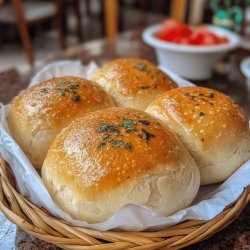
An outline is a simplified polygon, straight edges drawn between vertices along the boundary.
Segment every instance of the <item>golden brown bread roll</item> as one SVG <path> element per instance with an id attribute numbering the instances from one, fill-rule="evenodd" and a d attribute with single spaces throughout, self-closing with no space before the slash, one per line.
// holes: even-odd
<path id="1" fill-rule="evenodd" d="M 81 78 L 73 77 L 62 77 L 58 78 L 55 78 L 42 82 L 21 92 L 13 101 L 11 111 L 7 121 L 14 138 L 21 147 L 35 168 L 41 168 L 44 159 L 51 143 L 57 134 L 74 119 L 87 113 L 96 110 L 111 107 L 115 105 L 111 97 L 95 83 Z"/>
<path id="2" fill-rule="evenodd" d="M 144 110 L 153 99 L 160 94 L 173 88 L 177 88 L 177 84 L 167 75 L 158 68 L 150 63 L 148 61 L 136 58 L 124 58 L 111 61 L 105 64 L 96 74 L 93 79 L 95 81 L 105 89 L 113 98 L 118 106 L 135 108 L 137 109 Z"/>
<path id="3" fill-rule="evenodd" d="M 178 138 L 162 123 L 157 119 L 142 111 L 126 108 L 112 108 L 90 113 L 74 121 L 60 133 L 52 143 L 42 168 L 42 178 L 53 200 L 64 210 L 76 219 L 84 220 L 90 223 L 100 222 L 106 219 L 126 204 L 141 204 L 152 208 L 161 215 L 168 215 L 189 205 L 197 193 L 200 182 L 199 171 L 193 159 Z"/>
<path id="4" fill-rule="evenodd" d="M 146 111 L 165 122 L 179 137 L 186 146 L 191 154 L 194 158 L 201 172 L 201 184 L 209 184 L 219 182 L 226 179 L 244 162 L 250 158 L 250 137 L 248 120 L 242 109 L 227 96 L 214 90 L 200 87 L 185 87 L 172 90 L 163 94 L 149 105 Z"/>

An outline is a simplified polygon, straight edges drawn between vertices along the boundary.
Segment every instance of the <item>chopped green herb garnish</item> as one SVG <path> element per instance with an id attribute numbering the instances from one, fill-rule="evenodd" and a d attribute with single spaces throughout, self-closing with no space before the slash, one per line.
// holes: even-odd
<path id="1" fill-rule="evenodd" d="M 122 136 L 119 130 L 117 128 L 117 131 L 115 131 L 115 136 Z"/>
<path id="2" fill-rule="evenodd" d="M 105 133 L 104 135 L 103 133 L 102 140 L 103 140 L 107 139 L 109 136 L 109 134 Z"/>
<path id="3" fill-rule="evenodd" d="M 60 92 L 61 96 L 65 96 L 66 94 L 66 92 L 69 92 L 64 89 L 60 89 Z"/>
<path id="4" fill-rule="evenodd" d="M 78 94 L 73 94 L 73 96 L 71 98 L 72 101 L 78 102 L 80 99 L 80 95 Z"/>
<path id="5" fill-rule="evenodd" d="M 59 80 L 59 81 L 56 86 L 56 90 L 60 91 L 61 96 L 65 96 L 66 94 L 71 92 L 73 94 L 71 98 L 71 100 L 76 102 L 80 100 L 80 96 L 75 90 L 81 85 L 78 83 L 72 82 L 69 80 Z"/>
<path id="6" fill-rule="evenodd" d="M 132 146 L 131 143 L 126 143 L 125 145 L 125 149 L 126 149 L 130 151 L 131 151 Z"/>
<path id="7" fill-rule="evenodd" d="M 110 138 L 109 136 L 108 141 L 112 143 L 114 140 L 111 136 Z"/>
<path id="8" fill-rule="evenodd" d="M 107 132 L 107 131 L 110 126 L 108 123 L 103 123 L 99 128 L 98 127 L 96 131 L 98 132 L 103 131 Z"/>
<path id="9" fill-rule="evenodd" d="M 150 70 L 148 69 L 146 64 L 143 62 L 137 62 L 134 67 L 135 68 L 140 71 L 144 71 L 148 74 L 150 74 Z"/>
<path id="10" fill-rule="evenodd" d="M 204 112 L 200 112 L 199 116 L 201 117 L 205 116 L 205 113 Z"/>
<path id="11" fill-rule="evenodd" d="M 186 96 L 190 96 L 190 94 L 191 93 L 187 92 L 183 94 Z"/>
<path id="12" fill-rule="evenodd" d="M 49 91 L 49 89 L 48 88 L 45 88 L 41 89 L 41 92 L 44 93 L 48 93 Z"/>
<path id="13" fill-rule="evenodd" d="M 151 137 L 156 137 L 154 136 L 156 135 L 152 134 L 146 130 L 142 128 L 142 132 L 146 135 L 146 142 L 148 143 Z"/>
<path id="14" fill-rule="evenodd" d="M 134 120 L 132 119 L 128 119 L 126 118 L 118 125 L 125 128 L 126 133 L 129 133 L 133 131 L 136 131 L 136 128 L 133 128 L 132 126 L 137 124 L 138 123 Z"/>
<path id="15" fill-rule="evenodd" d="M 118 141 L 112 140 L 111 143 L 116 147 L 120 147 L 124 145 L 124 142 L 122 141 Z"/>
<path id="16" fill-rule="evenodd" d="M 138 131 L 136 126 L 139 122 L 140 123 L 147 126 L 151 123 L 149 121 L 144 119 L 140 119 L 140 116 L 136 116 L 138 120 L 139 121 L 133 120 L 135 119 L 124 118 L 122 122 L 115 124 L 110 124 L 106 122 L 102 123 L 96 130 L 96 132 L 104 132 L 101 138 L 101 142 L 98 147 L 99 148 L 108 143 L 109 143 L 118 148 L 123 147 L 127 150 L 130 151 L 132 150 L 132 144 L 123 140 L 120 137 L 119 140 L 115 140 L 114 136 L 118 136 L 124 138 L 125 140 L 126 136 L 122 133 L 128 133 L 135 132 L 135 134 L 137 134 L 139 138 L 144 139 L 145 139 L 147 143 L 149 142 L 150 138 L 155 137 L 155 135 L 142 128 L 141 131 Z M 124 129 L 123 131 L 121 127 L 125 128 Z"/>
<path id="17" fill-rule="evenodd" d="M 109 131 L 111 132 L 115 132 L 115 135 L 118 136 L 120 135 L 120 132 L 117 126 L 118 125 L 113 125 L 109 127 Z"/>
<path id="18" fill-rule="evenodd" d="M 66 80 L 61 80 L 63 79 L 59 80 L 59 84 L 63 84 L 67 82 Z"/>
<path id="19" fill-rule="evenodd" d="M 75 83 L 77 84 L 71 84 L 66 87 L 70 90 L 74 90 L 79 87 L 79 83 Z"/>
<path id="20" fill-rule="evenodd" d="M 138 136 L 138 137 L 142 139 L 143 137 L 143 135 L 141 131 L 137 134 Z"/>
<path id="21" fill-rule="evenodd" d="M 134 67 L 135 68 L 140 71 L 145 71 L 147 67 L 147 65 L 145 63 L 141 62 L 137 62 Z"/>
<path id="22" fill-rule="evenodd" d="M 149 121 L 145 120 L 139 119 L 139 122 L 143 124 L 144 125 L 149 125 L 151 123 Z"/>
<path id="23" fill-rule="evenodd" d="M 98 145 L 98 149 L 102 148 L 106 143 L 104 142 L 100 142 Z"/>
<path id="24" fill-rule="evenodd" d="M 137 123 L 135 120 L 131 119 L 129 119 L 125 118 L 123 122 L 124 127 L 134 125 L 138 124 Z"/>
<path id="25" fill-rule="evenodd" d="M 137 129 L 135 128 L 130 127 L 126 128 L 125 132 L 126 130 L 126 133 L 129 133 L 137 131 Z"/>
<path id="26" fill-rule="evenodd" d="M 214 93 L 211 93 L 207 96 L 210 98 L 214 98 Z"/>

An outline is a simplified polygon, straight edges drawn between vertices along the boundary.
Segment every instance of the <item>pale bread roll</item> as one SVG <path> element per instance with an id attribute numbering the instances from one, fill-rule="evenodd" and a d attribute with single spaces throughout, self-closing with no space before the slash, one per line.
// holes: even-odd
<path id="1" fill-rule="evenodd" d="M 248 120 L 243 110 L 227 96 L 214 90 L 200 87 L 184 87 L 169 91 L 163 94 L 158 98 L 152 102 L 146 110 L 147 112 L 163 121 L 177 134 L 194 158 L 201 172 L 201 183 L 202 185 L 220 182 L 225 180 L 247 160 L 250 158 L 250 137 Z"/>
<path id="2" fill-rule="evenodd" d="M 92 79 L 104 88 L 107 92 L 111 94 L 117 105 L 117 106 L 128 107 L 144 110 L 152 100 L 160 94 L 173 88 L 177 88 L 177 84 L 167 75 L 158 68 L 146 60 L 135 58 L 123 58 L 108 62 L 103 66 L 100 69 L 95 75 Z"/>
<path id="3" fill-rule="evenodd" d="M 14 138 L 21 147 L 36 169 L 40 169 L 49 147 L 51 143 L 57 134 L 74 119 L 89 112 L 114 106 L 115 105 L 112 99 L 102 88 L 91 81 L 85 79 L 74 77 L 62 77 L 51 79 L 40 83 L 23 91 L 13 100 L 10 114 L 8 118 L 8 123 L 11 131 Z"/>
<path id="4" fill-rule="evenodd" d="M 104 221 L 125 204 L 140 204 L 151 208 L 160 215 L 169 215 L 189 205 L 196 195 L 199 188 L 200 180 L 199 171 L 193 159 L 178 138 L 162 123 L 157 119 L 142 111 L 126 108 L 111 108 L 106 110 L 96 111 L 74 121 L 60 133 L 52 143 L 42 168 L 42 178 L 53 200 L 64 210 L 74 218 L 93 223 Z"/>

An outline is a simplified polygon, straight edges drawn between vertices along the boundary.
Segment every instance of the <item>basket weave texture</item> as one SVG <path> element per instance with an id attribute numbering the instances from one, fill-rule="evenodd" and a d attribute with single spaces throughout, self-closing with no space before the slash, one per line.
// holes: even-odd
<path id="1" fill-rule="evenodd" d="M 209 221 L 203 221 L 197 220 L 187 221 L 165 229 L 155 232 L 143 232 L 101 231 L 73 226 L 63 220 L 57 218 L 50 214 L 45 210 L 37 207 L 21 195 L 15 187 L 15 182 L 14 177 L 10 174 L 10 169 L 0 155 L 0 209 L 9 220 L 28 233 L 40 239 L 56 245 L 64 249 L 81 250 L 87 249 L 90 250 L 106 250 L 131 249 L 135 250 L 170 249 L 179 249 L 183 247 L 188 246 L 208 238 L 228 225 L 239 216 L 241 212 L 246 206 L 250 200 L 250 185 L 246 188 L 236 203 L 229 207 L 213 219 Z"/>

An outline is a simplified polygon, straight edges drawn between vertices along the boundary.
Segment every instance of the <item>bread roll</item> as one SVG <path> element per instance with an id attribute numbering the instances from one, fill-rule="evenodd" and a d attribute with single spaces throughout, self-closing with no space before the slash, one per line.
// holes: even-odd
<path id="1" fill-rule="evenodd" d="M 60 133 L 52 143 L 42 168 L 42 178 L 53 200 L 64 210 L 70 214 L 73 218 L 83 220 L 91 223 L 102 222 L 126 204 L 140 204 L 152 208 L 160 215 L 169 215 L 189 205 L 197 193 L 200 182 L 199 171 L 193 159 L 183 145 L 174 134 L 169 131 L 167 127 L 157 119 L 142 111 L 126 108 L 111 108 L 106 110 L 96 111 L 74 121 Z"/>
<path id="2" fill-rule="evenodd" d="M 179 137 L 186 146 L 191 154 L 194 158 L 201 172 L 201 183 L 202 185 L 220 182 L 226 179 L 248 159 L 250 158 L 250 139 L 248 119 L 242 109 L 227 96 L 214 90 L 200 87 L 185 87 L 172 90 L 163 94 L 157 99 L 152 102 L 145 111 L 159 118 L 167 124 Z"/>
<path id="3" fill-rule="evenodd" d="M 57 134 L 74 119 L 87 113 L 96 110 L 115 106 L 112 98 L 97 85 L 91 81 L 75 77 L 62 77 L 58 78 L 55 78 L 42 82 L 21 92 L 13 101 L 11 111 L 7 121 L 14 138 L 21 147 L 36 169 L 40 169 L 49 147 L 51 143 Z"/>
<path id="4" fill-rule="evenodd" d="M 118 106 L 135 108 L 137 109 L 144 110 L 153 99 L 160 94 L 164 92 L 177 87 L 176 83 L 158 68 L 149 62 L 145 60 L 134 58 L 126 58 L 124 59 L 119 59 L 111 61 L 105 64 L 96 74 L 93 79 L 95 81 L 105 89 L 109 93 L 110 93 Z"/>

